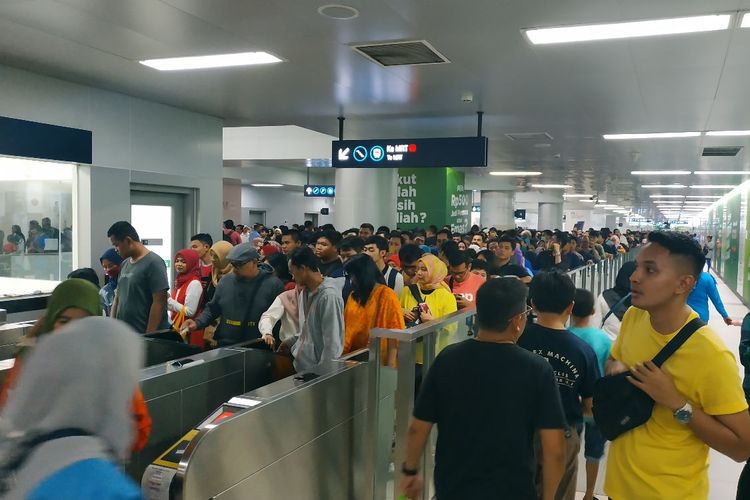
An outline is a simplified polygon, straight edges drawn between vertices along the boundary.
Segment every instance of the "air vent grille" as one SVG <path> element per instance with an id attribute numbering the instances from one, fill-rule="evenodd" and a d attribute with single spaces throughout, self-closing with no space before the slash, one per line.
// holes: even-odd
<path id="1" fill-rule="evenodd" d="M 732 147 L 707 147 L 703 149 L 702 156 L 707 157 L 731 157 L 736 156 L 742 148 L 741 146 L 734 146 Z"/>
<path id="2" fill-rule="evenodd" d="M 442 64 L 451 62 L 427 42 L 423 40 L 415 41 L 387 42 L 380 43 L 358 44 L 351 47 L 365 57 L 385 67 L 411 65 Z"/>
<path id="3" fill-rule="evenodd" d="M 509 133 L 504 135 L 514 141 L 528 141 L 536 143 L 546 143 L 553 140 L 553 137 L 549 133 L 543 132 L 530 132 L 526 133 Z"/>

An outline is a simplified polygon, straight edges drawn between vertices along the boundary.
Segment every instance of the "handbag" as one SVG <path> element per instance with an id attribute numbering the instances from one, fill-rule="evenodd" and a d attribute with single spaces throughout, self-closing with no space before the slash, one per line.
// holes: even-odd
<path id="1" fill-rule="evenodd" d="M 183 323 L 185 322 L 186 310 L 185 304 L 183 305 L 180 311 L 174 318 L 172 322 L 172 329 L 179 334 L 183 338 L 183 342 L 187 342 L 186 338 L 187 332 L 183 333 L 182 330 Z"/>
<path id="2" fill-rule="evenodd" d="M 593 412 L 595 421 L 603 436 L 609 440 L 613 440 L 622 434 L 645 423 L 650 419 L 655 402 L 651 397 L 626 379 L 631 375 L 630 370 L 616 375 L 602 377 L 595 383 L 593 393 Z M 667 343 L 651 361 L 659 368 L 694 333 L 706 324 L 698 318 L 694 318 L 683 327 L 672 340 Z"/>
<path id="3" fill-rule="evenodd" d="M 408 287 L 413 297 L 417 301 L 418 306 L 425 303 L 419 291 L 418 285 L 414 284 L 410 284 Z M 406 327 L 410 328 L 417 325 L 421 323 L 421 320 L 419 316 L 419 312 L 417 312 L 417 317 L 415 321 L 406 323 Z"/>

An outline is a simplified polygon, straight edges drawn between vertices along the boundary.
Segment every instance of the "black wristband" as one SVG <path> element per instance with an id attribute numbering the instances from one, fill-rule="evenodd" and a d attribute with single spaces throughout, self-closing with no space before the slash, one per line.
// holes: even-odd
<path id="1" fill-rule="evenodd" d="M 407 468 L 405 463 L 403 463 L 401 469 L 402 474 L 403 474 L 407 476 L 416 476 L 418 473 L 418 469 L 409 469 Z"/>

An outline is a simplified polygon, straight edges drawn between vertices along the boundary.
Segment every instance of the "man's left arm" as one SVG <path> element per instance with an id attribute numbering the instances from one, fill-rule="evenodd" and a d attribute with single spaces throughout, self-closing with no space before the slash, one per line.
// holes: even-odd
<path id="1" fill-rule="evenodd" d="M 706 413 L 703 409 L 696 406 L 692 411 L 692 417 L 688 425 L 698 438 L 714 449 L 738 462 L 746 461 L 750 456 L 750 415 L 746 409 L 733 413 L 713 416 Z M 671 377 L 662 369 L 656 366 L 651 360 L 642 364 L 638 364 L 631 369 L 630 381 L 649 395 L 655 402 L 668 408 L 673 412 L 683 407 L 690 400 L 678 392 Z"/>
<path id="2" fill-rule="evenodd" d="M 168 298 L 167 290 L 163 290 L 152 293 L 152 304 L 149 313 L 147 328 L 145 333 L 153 332 L 158 330 L 161 324 L 163 318 L 166 313 L 166 306 Z"/>

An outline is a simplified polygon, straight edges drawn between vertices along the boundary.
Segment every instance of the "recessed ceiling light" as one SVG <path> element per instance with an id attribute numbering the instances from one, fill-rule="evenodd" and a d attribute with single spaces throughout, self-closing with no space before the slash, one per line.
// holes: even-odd
<path id="1" fill-rule="evenodd" d="M 283 184 L 279 184 L 261 183 L 254 183 L 250 186 L 257 187 L 265 187 L 272 188 L 283 187 Z"/>
<path id="2" fill-rule="evenodd" d="M 328 5 L 324 5 L 318 8 L 318 13 L 326 17 L 339 20 L 346 20 L 355 18 L 359 16 L 359 11 L 355 8 L 349 6 L 336 4 L 330 4 Z"/>
<path id="3" fill-rule="evenodd" d="M 692 171 L 672 170 L 665 170 L 663 171 L 631 171 L 631 175 L 642 175 L 646 176 L 655 175 L 690 175 Z"/>
<path id="4" fill-rule="evenodd" d="M 282 60 L 272 55 L 265 52 L 245 52 L 241 53 L 201 56 L 183 57 L 141 60 L 140 63 L 158 70 L 165 71 L 216 68 L 275 63 L 282 62 Z"/>
<path id="5" fill-rule="evenodd" d="M 658 139 L 681 138 L 699 137 L 702 133 L 698 132 L 661 132 L 659 133 L 636 133 L 614 134 L 604 134 L 603 137 L 606 140 L 622 140 L 645 139 Z"/>
<path id="6" fill-rule="evenodd" d="M 722 14 L 653 20 L 649 20 L 615 23 L 528 29 L 522 30 L 533 45 L 617 39 L 654 36 L 723 30 L 728 29 L 731 18 L 730 14 Z"/>
<path id="7" fill-rule="evenodd" d="M 563 195 L 565 198 L 589 198 L 592 196 L 588 194 L 567 194 L 567 193 Z"/>
<path id="8" fill-rule="evenodd" d="M 642 185 L 641 188 L 652 189 L 664 188 L 667 189 L 679 189 L 687 187 L 687 186 L 679 184 L 670 184 L 666 185 L 660 184 L 655 184 L 651 185 Z"/>
<path id="9" fill-rule="evenodd" d="M 710 201 L 705 201 L 691 200 L 687 200 L 684 202 L 687 206 L 687 204 L 696 205 L 710 205 L 713 203 Z"/>
<path id="10" fill-rule="evenodd" d="M 741 24 L 741 28 L 746 28 L 750 27 L 750 13 L 745 13 L 743 16 Z"/>
<path id="11" fill-rule="evenodd" d="M 517 177 L 532 176 L 538 176 L 543 174 L 539 171 L 494 171 L 489 173 L 490 175 L 497 176 L 513 176 Z"/>
<path id="12" fill-rule="evenodd" d="M 721 196 L 703 195 L 687 195 L 686 198 L 697 199 L 712 199 L 716 200 L 721 198 Z"/>
<path id="13" fill-rule="evenodd" d="M 682 195 L 650 195 L 650 198 L 683 198 L 686 196 Z"/>
<path id="14" fill-rule="evenodd" d="M 563 189 L 567 189 L 573 187 L 569 185 L 559 184 L 532 184 L 531 187 L 534 188 L 542 188 Z"/>
<path id="15" fill-rule="evenodd" d="M 750 130 L 726 130 L 724 131 L 707 131 L 705 136 L 750 136 Z M 747 19 L 747 14 L 744 18 Z"/>
<path id="16" fill-rule="evenodd" d="M 750 175 L 750 171 L 695 171 L 694 174 L 699 175 Z"/>
<path id="17" fill-rule="evenodd" d="M 690 188 L 693 189 L 732 189 L 736 187 L 735 185 L 713 185 L 708 184 L 704 185 L 691 185 Z"/>

